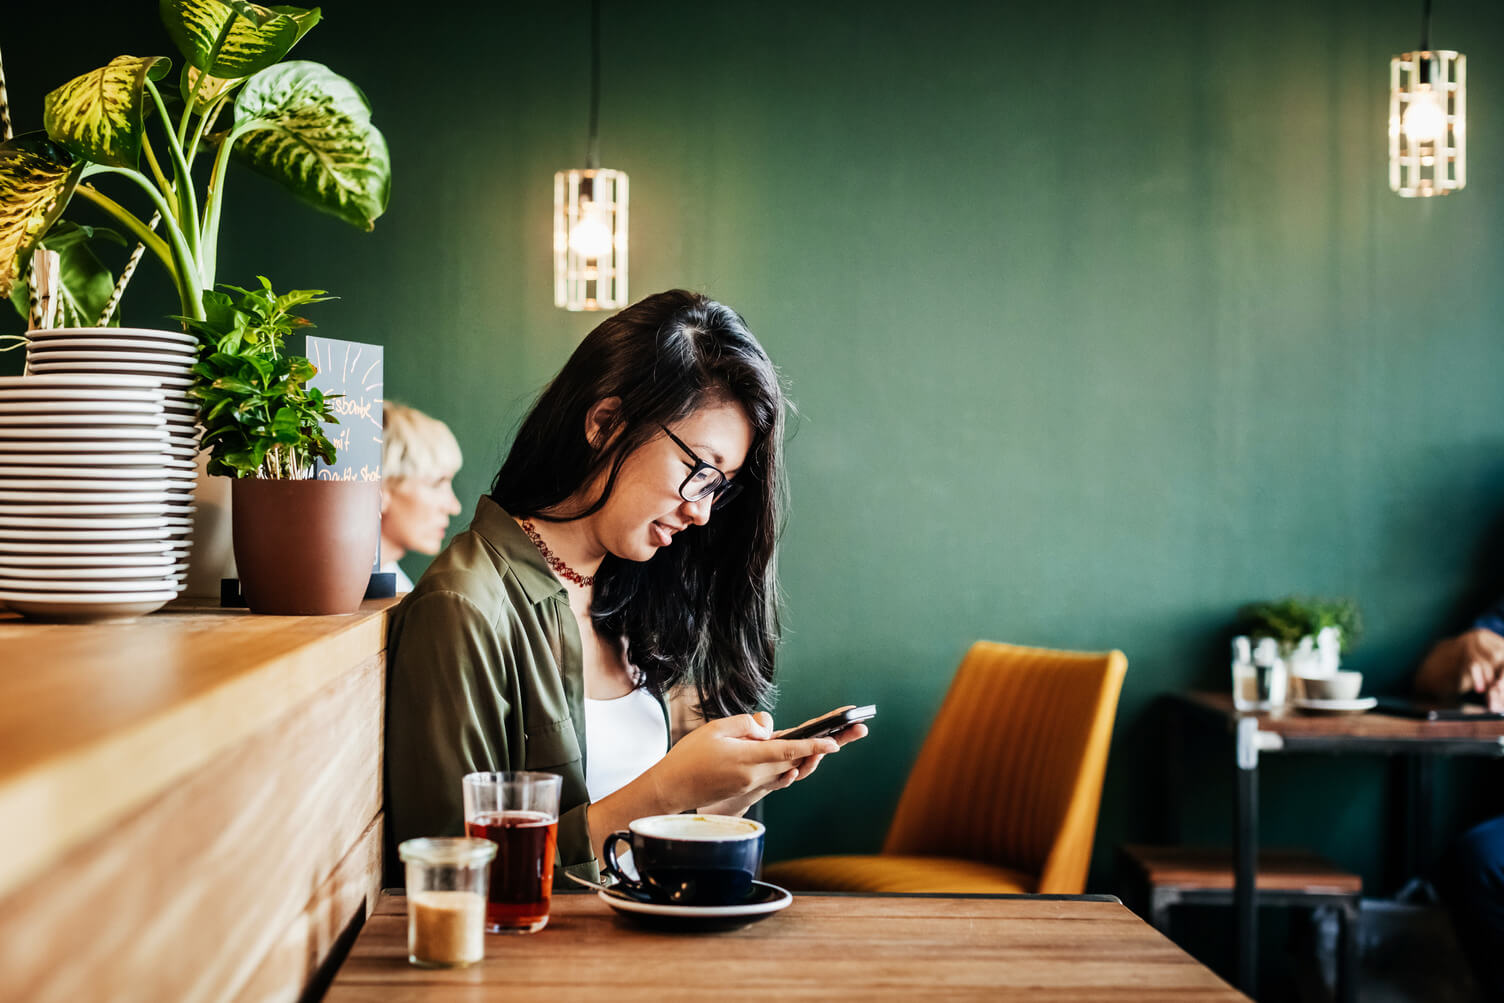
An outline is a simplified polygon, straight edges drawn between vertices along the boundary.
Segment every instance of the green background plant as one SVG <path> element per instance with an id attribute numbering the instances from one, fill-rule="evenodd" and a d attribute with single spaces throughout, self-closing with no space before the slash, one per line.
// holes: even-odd
<path id="1" fill-rule="evenodd" d="M 324 423 L 338 423 L 328 402 L 341 395 L 325 395 L 307 382 L 317 371 L 307 358 L 286 353 L 286 337 L 313 324 L 291 312 L 294 308 L 330 299 L 320 290 L 296 290 L 278 297 L 267 278 L 260 277 L 261 289 L 250 290 L 228 285 L 203 293 L 204 319 L 181 318 L 189 329 L 201 337 L 199 360 L 192 369 L 199 381 L 190 392 L 199 399 L 204 446 L 210 450 L 207 472 L 214 475 L 292 479 L 311 478 L 314 459 L 335 462 L 335 449 L 323 432 Z"/>
<path id="2" fill-rule="evenodd" d="M 1280 599 L 1249 604 L 1240 614 L 1241 628 L 1250 635 L 1256 637 L 1269 636 L 1288 646 L 1293 646 L 1306 636 L 1315 637 L 1324 627 L 1339 627 L 1343 651 L 1348 651 L 1362 636 L 1362 621 L 1356 601 L 1350 598 L 1325 598 L 1291 596 Z"/>
<path id="3" fill-rule="evenodd" d="M 265 7 L 242 0 L 159 0 L 160 19 L 185 59 L 176 95 L 157 86 L 172 66 L 168 58 L 122 56 L 51 91 L 44 100 L 45 133 L 29 133 L 0 145 L 0 296 L 9 296 L 25 314 L 20 279 L 39 243 L 63 256 L 63 324 L 103 323 L 114 281 L 103 281 L 87 242 L 56 240 L 55 225 L 74 195 L 94 204 L 145 246 L 173 278 L 183 316 L 204 319 L 203 294 L 215 286 L 221 216 L 229 161 L 234 156 L 316 208 L 367 230 L 385 210 L 391 181 L 387 141 L 370 121 L 370 106 L 358 87 L 318 62 L 280 62 L 321 17 L 319 8 Z M 94 186 L 92 179 L 111 174 L 131 183 L 161 218 L 160 235 L 139 215 Z M 200 152 L 211 161 L 201 198 L 193 171 Z M 229 126 L 215 131 L 224 111 L 231 111 Z M 157 126 L 155 143 L 146 127 L 153 119 Z"/>

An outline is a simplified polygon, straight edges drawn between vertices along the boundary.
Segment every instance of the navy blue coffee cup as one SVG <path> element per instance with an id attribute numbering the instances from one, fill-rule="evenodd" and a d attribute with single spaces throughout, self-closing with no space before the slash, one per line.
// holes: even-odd
<path id="1" fill-rule="evenodd" d="M 765 829 L 761 823 L 732 816 L 687 814 L 649 816 L 631 821 L 628 831 L 613 832 L 603 843 L 604 868 L 628 891 L 663 904 L 713 906 L 740 904 L 748 898 L 762 858 Z M 629 844 L 638 881 L 623 872 L 617 857 L 617 843 Z"/>

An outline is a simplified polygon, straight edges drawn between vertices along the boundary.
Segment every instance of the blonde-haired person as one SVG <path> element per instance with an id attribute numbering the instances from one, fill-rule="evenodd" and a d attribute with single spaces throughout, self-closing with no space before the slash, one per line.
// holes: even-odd
<path id="1" fill-rule="evenodd" d="M 411 407 L 387 401 L 383 407 L 383 435 L 381 537 L 381 571 L 396 573 L 398 592 L 410 592 L 414 584 L 396 563 L 408 552 L 435 554 L 442 547 L 450 518 L 462 510 L 451 483 L 462 464 L 462 455 L 457 441 L 445 423 Z"/>

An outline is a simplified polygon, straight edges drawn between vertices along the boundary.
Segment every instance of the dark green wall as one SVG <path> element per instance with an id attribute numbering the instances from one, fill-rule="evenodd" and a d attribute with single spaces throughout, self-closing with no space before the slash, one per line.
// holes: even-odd
<path id="1" fill-rule="evenodd" d="M 632 175 L 632 287 L 638 295 L 677 285 L 701 289 L 741 309 L 786 374 L 802 415 L 788 449 L 794 501 L 782 558 L 788 605 L 780 719 L 793 722 L 842 702 L 876 702 L 883 710 L 870 739 L 769 805 L 772 854 L 875 849 L 908 767 L 960 655 L 974 638 L 1127 651 L 1131 663 L 1103 805 L 1099 864 L 1119 841 L 1155 837 L 1161 812 L 1158 695 L 1226 682 L 1222 631 L 1240 603 L 1295 591 L 1355 595 L 1371 631 L 1351 662 L 1380 687 L 1398 685 L 1426 644 L 1465 605 L 1504 492 L 1501 307 L 1504 14 L 1484 0 L 1438 3 L 1433 38 L 1472 56 L 1469 189 L 1442 200 L 1403 200 L 1389 193 L 1384 159 L 1388 56 L 1417 43 L 1419 2 L 1160 2 L 1136 4 L 606 3 L 602 160 Z M 586 19 L 581 5 L 461 4 L 374 20 L 364 4 L 332 3 L 297 55 L 327 62 L 365 88 L 391 144 L 395 175 L 391 210 L 370 236 L 300 210 L 259 177 L 231 175 L 223 279 L 325 287 L 344 297 L 316 313 L 323 334 L 386 344 L 388 394 L 449 420 L 467 453 L 458 491 L 468 504 L 484 489 L 526 404 L 594 321 L 551 306 L 551 173 L 583 161 L 587 104 Z M 1266 836 L 1311 843 L 1376 876 L 1383 839 L 1382 763 L 1279 763 L 1267 779 Z M 36 15 L 1 38 L 22 126 L 37 127 L 41 92 L 121 51 L 171 51 L 144 0 L 136 27 L 107 3 L 97 36 L 76 55 L 41 51 L 38 32 L 66 32 L 74 14 Z M 1229 787 L 1199 749 L 1187 834 L 1223 839 Z M 127 308 L 138 323 L 170 309 L 149 281 Z"/>

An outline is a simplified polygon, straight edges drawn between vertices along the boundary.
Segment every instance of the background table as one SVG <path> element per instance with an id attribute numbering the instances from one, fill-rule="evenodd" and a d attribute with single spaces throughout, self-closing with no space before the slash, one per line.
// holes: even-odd
<path id="1" fill-rule="evenodd" d="M 1437 756 L 1504 756 L 1504 721 L 1494 719 L 1475 721 L 1433 721 L 1389 715 L 1376 711 L 1355 715 L 1306 714 L 1295 710 L 1254 714 L 1238 713 L 1229 694 L 1200 692 L 1179 695 L 1179 703 L 1191 716 L 1224 728 L 1232 737 L 1232 757 L 1238 777 L 1233 824 L 1235 864 L 1234 903 L 1237 926 L 1237 985 L 1252 996 L 1256 991 L 1257 905 L 1254 880 L 1258 846 L 1259 793 L 1257 772 L 1261 755 L 1300 752 L 1405 755 L 1409 766 L 1405 795 L 1410 802 L 1405 815 L 1411 824 L 1406 836 L 1407 869 L 1413 874 L 1427 854 L 1431 764 Z M 1172 773 L 1178 766 L 1178 753 L 1170 752 Z"/>
<path id="2" fill-rule="evenodd" d="M 974 998 L 1048 1000 L 1241 1000 L 1242 996 L 1118 902 L 1108 896 L 971 896 L 798 894 L 790 908 L 739 930 L 707 934 L 655 932 L 618 917 L 592 893 L 555 894 L 549 927 L 534 936 L 487 936 L 485 961 L 468 969 L 424 970 L 407 963 L 405 897 L 385 892 L 326 996 L 327 1003 L 595 998 L 664 1000 L 691 992 L 752 999 Z"/>

